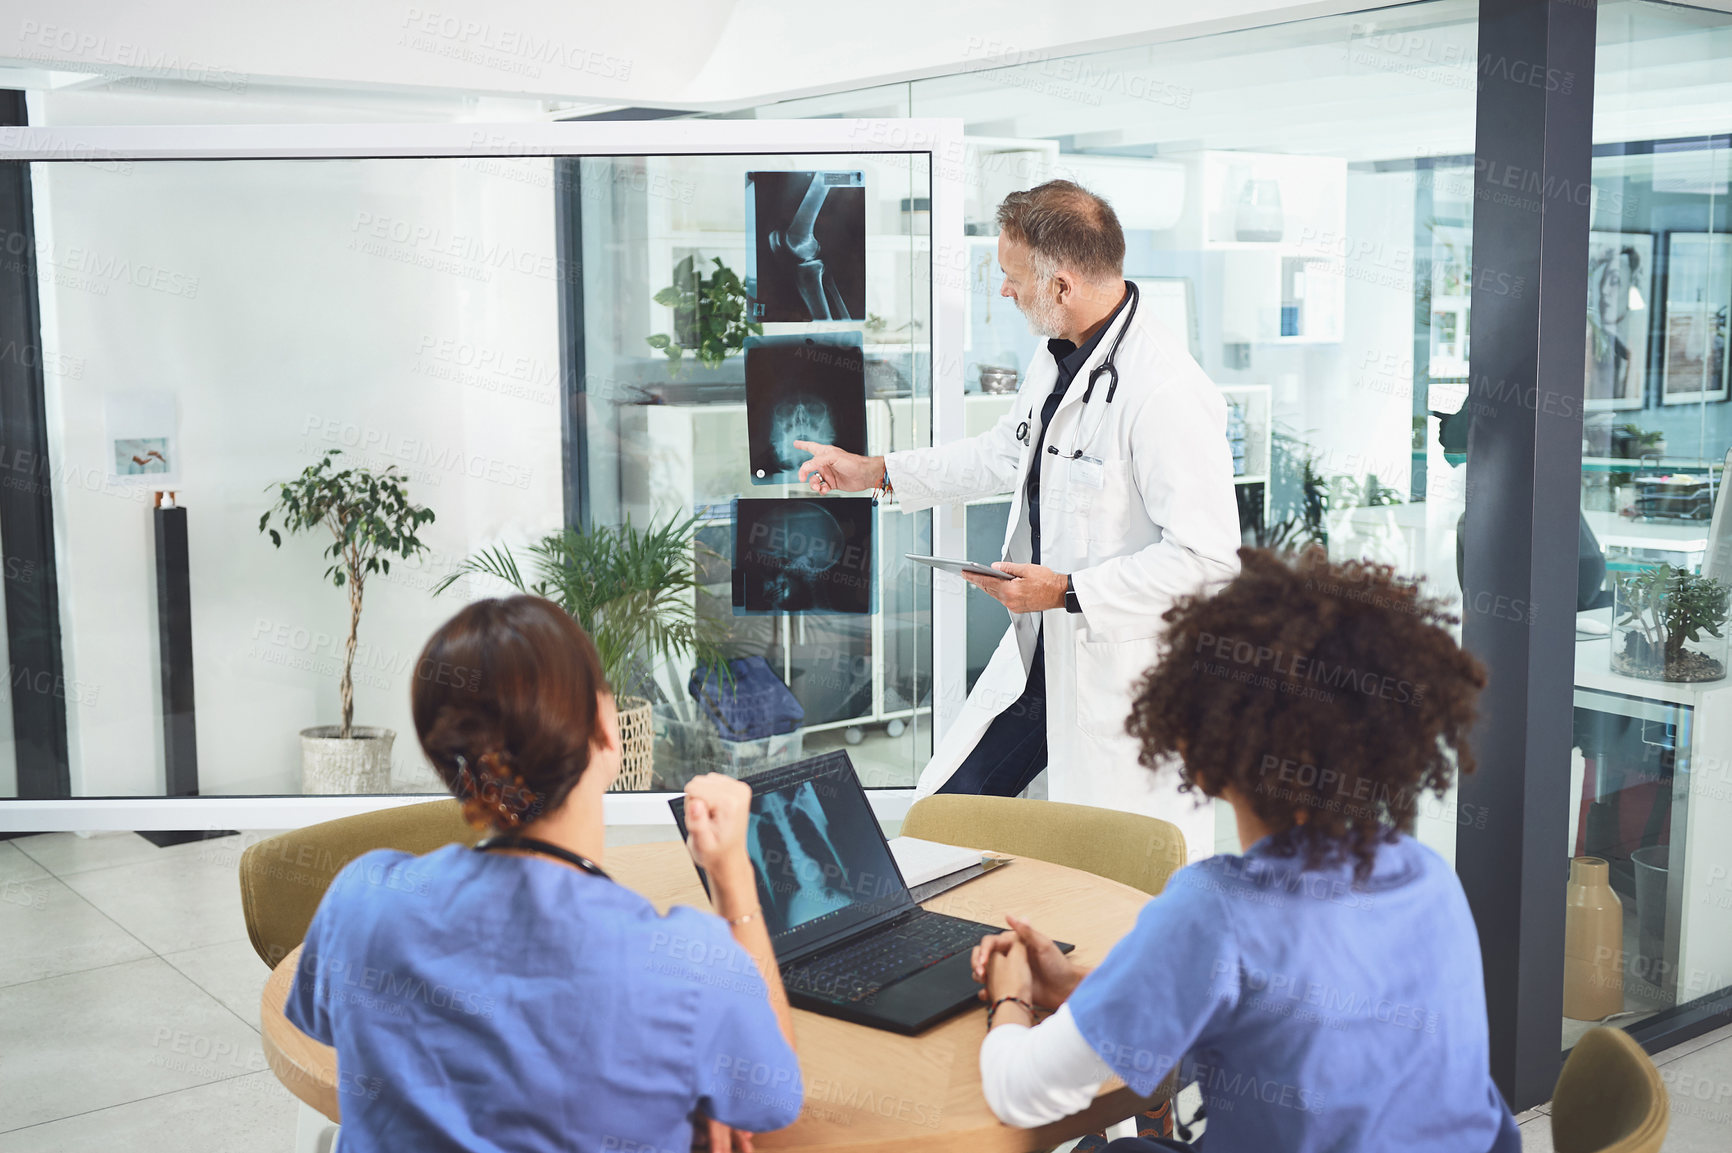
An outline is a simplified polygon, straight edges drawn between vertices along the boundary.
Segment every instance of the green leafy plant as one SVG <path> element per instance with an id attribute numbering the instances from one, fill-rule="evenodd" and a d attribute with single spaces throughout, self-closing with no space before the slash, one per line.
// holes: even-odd
<path id="1" fill-rule="evenodd" d="M 1623 455 L 1630 457 L 1637 457 L 1654 451 L 1665 439 L 1665 432 L 1646 430 L 1633 423 L 1624 423 L 1615 428 L 1615 438 L 1624 442 Z"/>
<path id="2" fill-rule="evenodd" d="M 718 256 L 711 259 L 716 269 L 706 278 L 701 273 L 693 256 L 686 256 L 675 266 L 673 283 L 654 294 L 655 303 L 674 309 L 674 334 L 658 333 L 645 338 L 650 347 L 663 351 L 671 363 L 671 371 L 677 375 L 684 353 L 690 351 L 706 367 L 718 367 L 730 354 L 742 350 L 747 335 L 762 335 L 763 325 L 749 320 L 750 298 L 741 279 Z"/>
<path id="3" fill-rule="evenodd" d="M 1338 504 L 1342 508 L 1382 507 L 1403 504 L 1404 500 L 1396 488 L 1382 484 L 1374 473 L 1368 473 L 1362 483 L 1347 475 L 1338 475 L 1330 480 L 1328 486 L 1332 505 Z"/>
<path id="4" fill-rule="evenodd" d="M 1721 627 L 1728 618 L 1732 589 L 1718 581 L 1672 565 L 1660 564 L 1636 573 L 1619 574 L 1615 579 L 1619 627 L 1632 626 L 1624 633 L 1621 669 L 1647 676 L 1658 670 L 1666 680 L 1711 680 L 1724 675 L 1724 665 L 1702 654 L 1686 652 L 1686 643 L 1699 643 L 1704 633 L 1717 638 L 1722 637 Z"/>
<path id="5" fill-rule="evenodd" d="M 1325 516 L 1331 504 L 1331 483 L 1318 468 L 1316 453 L 1308 442 L 1278 424 L 1272 431 L 1270 483 L 1266 487 L 1269 504 L 1267 522 L 1253 527 L 1255 545 L 1284 553 L 1299 551 L 1312 544 L 1327 545 L 1328 533 Z"/>
<path id="6" fill-rule="evenodd" d="M 341 738 L 351 737 L 353 713 L 353 670 L 366 577 L 375 573 L 389 573 L 391 555 L 408 560 L 427 550 L 416 534 L 420 527 L 436 519 L 431 509 L 412 504 L 407 497 L 406 478 L 392 466 L 380 472 L 363 467 L 337 470 L 334 463 L 342 450 L 332 449 L 293 480 L 272 486 L 278 490 L 278 501 L 259 518 L 259 532 L 268 534 L 274 547 L 281 548 L 283 534 L 269 524 L 274 514 L 284 533 L 293 534 L 325 528 L 334 539 L 321 555 L 332 562 L 323 574 L 334 586 L 348 590 L 350 614 L 340 691 L 342 711 Z"/>
<path id="7" fill-rule="evenodd" d="M 582 626 L 595 643 L 606 680 L 623 694 L 649 681 L 656 659 L 690 654 L 701 664 L 726 670 L 725 624 L 696 613 L 697 567 L 696 517 L 641 530 L 629 523 L 550 533 L 524 549 L 533 579 L 527 579 L 512 549 L 502 545 L 472 555 L 433 589 L 437 596 L 466 574 L 486 576 L 559 604 Z"/>

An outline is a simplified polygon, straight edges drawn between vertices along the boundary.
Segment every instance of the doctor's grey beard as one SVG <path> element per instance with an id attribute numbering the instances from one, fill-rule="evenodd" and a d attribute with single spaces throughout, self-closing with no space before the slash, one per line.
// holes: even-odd
<path id="1" fill-rule="evenodd" d="M 1030 301 L 1026 305 L 1020 295 L 1014 302 L 1025 318 L 1032 333 L 1043 338 L 1057 338 L 1063 333 L 1064 318 L 1058 307 L 1044 292 L 1049 282 L 1048 278 L 1041 278 L 1036 285 Z"/>

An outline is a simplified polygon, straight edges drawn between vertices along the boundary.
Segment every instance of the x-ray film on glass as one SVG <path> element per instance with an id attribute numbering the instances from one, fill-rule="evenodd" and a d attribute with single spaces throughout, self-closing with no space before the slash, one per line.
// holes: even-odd
<path id="1" fill-rule="evenodd" d="M 760 485 L 798 483 L 798 466 L 811 457 L 809 451 L 794 447 L 797 441 L 832 444 L 852 454 L 866 454 L 866 404 L 861 333 L 840 332 L 809 336 L 748 337 L 745 349 L 748 448 L 752 483 Z"/>
<path id="2" fill-rule="evenodd" d="M 766 322 L 861 321 L 865 319 L 865 179 L 862 171 L 769 171 L 746 173 L 746 214 L 752 243 L 748 250 L 746 288 L 752 299 L 752 319 Z"/>
<path id="3" fill-rule="evenodd" d="M 874 502 L 867 498 L 803 498 L 781 499 L 741 498 L 736 502 L 733 595 L 734 614 L 794 612 L 867 614 L 873 610 L 873 537 Z"/>

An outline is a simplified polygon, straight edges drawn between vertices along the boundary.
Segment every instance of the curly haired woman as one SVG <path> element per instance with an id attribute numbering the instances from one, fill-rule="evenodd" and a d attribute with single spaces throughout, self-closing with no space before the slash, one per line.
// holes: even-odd
<path id="1" fill-rule="evenodd" d="M 473 849 L 451 844 L 422 857 L 381 850 L 356 858 L 334 880 L 309 928 L 286 1014 L 305 1033 L 337 1048 L 343 1153 L 375 1150 L 541 1151 L 605 1149 L 686 1153 L 698 1127 L 714 1153 L 752 1148 L 750 1133 L 792 1124 L 803 1100 L 790 1014 L 758 905 L 756 883 L 744 846 L 750 786 L 710 773 L 686 788 L 690 851 L 711 879 L 718 916 L 678 906 L 664 916 L 604 872 L 603 796 L 621 767 L 616 711 L 592 641 L 566 613 L 545 599 L 520 596 L 471 604 L 434 633 L 420 656 L 410 702 L 421 747 L 474 824 L 492 833 Z"/>
<path id="2" fill-rule="evenodd" d="M 1397 1149 L 1407 1153 L 1499 1153 L 1520 1148 L 1519 1134 L 1491 1077 L 1479 937 L 1451 866 L 1411 835 L 1422 796 L 1443 797 L 1455 772 L 1475 767 L 1467 742 L 1485 671 L 1453 641 L 1442 605 L 1382 565 L 1332 564 L 1316 549 L 1295 561 L 1244 549 L 1241 575 L 1214 595 L 1183 600 L 1166 613 L 1165 656 L 1142 678 L 1127 725 L 1148 767 L 1178 753 L 1185 790 L 1226 801 L 1234 811 L 1243 854 L 1213 856 L 1178 871 L 1096 970 L 1077 967 L 1025 921 L 980 943 L 973 962 L 993 1011 L 980 1059 L 987 1099 L 1002 1121 L 1037 1126 L 1082 1109 L 1111 1075 L 1149 1095 L 1174 1067 L 1201 1086 L 1208 1125 L 1200 1145 L 1211 1153 Z M 1165 1141 L 1126 1137 L 1108 1147 L 1116 1153 L 1167 1148 Z M 1034 1025 L 1034 1006 L 1056 1012 Z"/>

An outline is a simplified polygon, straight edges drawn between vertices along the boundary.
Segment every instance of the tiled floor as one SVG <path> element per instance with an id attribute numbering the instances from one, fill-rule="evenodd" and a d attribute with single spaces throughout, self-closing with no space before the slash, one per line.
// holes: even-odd
<path id="1" fill-rule="evenodd" d="M 265 834 L 253 833 L 160 849 L 133 833 L 47 834 L 0 843 L 0 1153 L 109 1153 L 290 1153 L 298 1106 L 265 1066 L 256 1012 L 267 971 L 248 943 L 235 875 L 240 851 Z M 1732 1032 L 1732 1025 L 1656 1056 L 1673 1103 L 1666 1153 L 1723 1153 L 1732 1147 Z M 1524 1150 L 1551 1149 L 1548 1105 L 1521 1117 Z M 610 829 L 611 844 L 664 838 L 669 829 Z"/>

